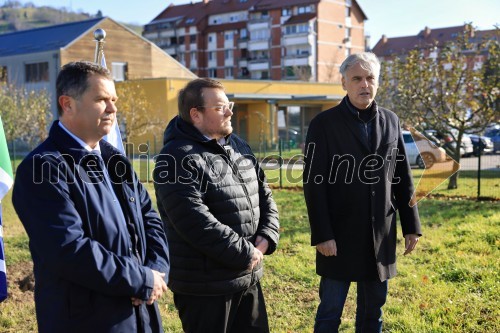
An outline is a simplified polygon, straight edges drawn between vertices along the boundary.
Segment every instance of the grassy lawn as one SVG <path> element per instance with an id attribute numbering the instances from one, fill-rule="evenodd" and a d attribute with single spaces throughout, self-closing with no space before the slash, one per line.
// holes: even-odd
<path id="1" fill-rule="evenodd" d="M 500 278 L 500 217 L 499 202 L 466 200 L 462 196 L 475 197 L 475 174 L 462 173 L 459 179 L 459 190 L 450 191 L 440 188 L 436 191 L 440 196 L 423 200 L 419 205 L 424 234 L 414 254 L 403 258 L 403 244 L 401 234 L 398 241 L 398 276 L 390 282 L 388 302 L 384 308 L 384 332 L 418 333 L 433 332 L 500 332 L 499 288 Z M 266 172 L 274 188 L 274 195 L 279 207 L 281 224 L 281 238 L 277 253 L 265 258 L 266 272 L 262 282 L 267 303 L 272 332 L 312 332 L 315 310 L 318 303 L 317 291 L 319 280 L 315 273 L 315 251 L 310 245 L 308 221 L 300 183 L 301 169 L 290 173 L 291 178 L 284 182 L 285 189 L 276 189 L 278 170 Z M 0 332 L 36 332 L 33 295 L 29 277 L 32 267 L 28 246 L 28 239 L 12 207 L 10 192 L 3 202 L 4 235 L 9 281 L 9 298 L 0 305 Z M 160 302 L 165 330 L 169 332 L 182 332 L 170 292 Z M 353 285 L 345 308 L 341 332 L 354 332 L 355 303 L 354 298 L 355 286 Z M 483 195 L 500 198 L 499 173 L 494 173 L 483 179 Z M 149 183 L 147 189 L 153 194 L 153 186 Z"/>

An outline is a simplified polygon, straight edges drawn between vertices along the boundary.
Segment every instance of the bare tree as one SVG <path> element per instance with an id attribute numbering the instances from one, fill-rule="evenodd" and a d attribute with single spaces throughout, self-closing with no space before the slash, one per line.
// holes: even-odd
<path id="1" fill-rule="evenodd" d="M 117 94 L 119 97 L 117 104 L 118 110 L 118 118 L 120 125 L 124 127 L 125 137 L 128 142 L 131 137 L 138 137 L 151 132 L 161 131 L 164 122 L 161 118 L 151 115 L 151 106 L 142 87 L 136 83 L 128 81 L 129 82 L 124 82 L 117 86 Z"/>
<path id="2" fill-rule="evenodd" d="M 3 122 L 7 140 L 11 141 L 17 139 L 21 140 L 31 145 L 39 142 L 47 137 L 47 127 L 51 117 L 49 93 L 46 90 L 30 91 L 23 87 L 17 87 L 11 84 L 4 83 L 0 83 L 0 105 L 2 105 L 0 112 Z"/>
<path id="3" fill-rule="evenodd" d="M 450 154 L 459 163 L 462 139 L 465 133 L 479 133 L 489 124 L 500 119 L 498 110 L 500 93 L 499 84 L 500 53 L 498 28 L 493 35 L 478 42 L 472 42 L 471 25 L 466 25 L 466 29 L 456 40 L 440 48 L 434 48 L 434 57 L 427 57 L 419 50 L 410 51 L 405 58 L 399 58 L 390 63 L 384 63 L 381 75 L 382 80 L 378 100 L 398 111 L 404 121 L 422 130 L 432 128 L 453 138 L 456 143 Z M 457 173 L 450 178 L 448 189 L 457 188 Z M 477 61 L 484 58 L 484 62 Z"/>

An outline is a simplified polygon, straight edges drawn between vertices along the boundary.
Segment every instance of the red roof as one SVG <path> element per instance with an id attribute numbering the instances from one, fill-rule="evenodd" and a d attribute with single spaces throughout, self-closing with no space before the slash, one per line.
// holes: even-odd
<path id="1" fill-rule="evenodd" d="M 232 30 L 238 30 L 246 27 L 246 22 L 236 22 L 232 23 L 222 24 L 207 26 L 204 32 L 214 32 Z"/>
<path id="2" fill-rule="evenodd" d="M 244 11 L 259 11 L 304 5 L 317 4 L 321 0 L 248 0 L 244 2 L 237 0 L 203 0 L 205 1 L 192 2 L 182 5 L 175 5 L 171 4 L 149 23 L 166 19 L 173 19 L 177 18 L 181 21 L 175 27 L 193 26 L 197 25 L 202 21 L 208 19 L 208 16 L 233 12 Z M 355 0 L 352 0 L 353 6 L 357 6 L 366 19 L 366 16 L 361 9 Z M 315 13 L 307 13 L 303 15 L 315 16 Z M 307 21 L 304 17 L 302 22 Z M 300 23 L 298 21 L 294 23 Z"/>
<path id="3" fill-rule="evenodd" d="M 296 6 L 305 5 L 315 4 L 320 2 L 320 0 L 285 0 L 287 1 L 281 0 L 262 0 L 258 2 L 258 3 L 255 7 L 254 11 L 267 10 L 276 9 Z"/>
<path id="4" fill-rule="evenodd" d="M 389 38 L 384 36 L 380 39 L 372 50 L 373 53 L 380 57 L 384 56 L 388 56 L 396 54 L 404 54 L 413 49 L 428 48 L 436 46 L 440 46 L 448 42 L 456 39 L 458 35 L 464 31 L 465 25 L 460 26 L 432 29 L 426 28 L 414 36 L 396 37 L 391 37 Z"/>
<path id="5" fill-rule="evenodd" d="M 177 17 L 184 17 L 185 19 L 194 18 L 194 22 L 185 25 L 194 25 L 202 19 L 206 18 L 210 15 L 249 10 L 253 6 L 261 0 L 248 0 L 245 2 L 241 2 L 238 0 L 212 0 L 208 1 L 193 2 L 182 5 L 175 5 L 171 4 L 162 12 L 151 21 Z"/>

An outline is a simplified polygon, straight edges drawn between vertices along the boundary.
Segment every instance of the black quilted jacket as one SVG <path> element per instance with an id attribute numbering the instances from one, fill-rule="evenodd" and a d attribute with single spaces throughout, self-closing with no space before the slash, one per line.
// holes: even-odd
<path id="1" fill-rule="evenodd" d="M 260 264 L 252 270 L 248 269 L 254 249 L 256 235 L 264 236 L 270 244 L 267 254 L 271 254 L 276 248 L 279 237 L 279 225 L 277 208 L 265 179 L 248 144 L 233 134 L 228 137 L 226 146 L 221 146 L 216 141 L 207 139 L 195 127 L 176 116 L 167 127 L 164 138 L 164 146 L 157 160 L 154 172 L 155 189 L 159 211 L 165 226 L 170 248 L 171 264 L 169 279 L 169 287 L 173 292 L 196 295 L 215 295 L 230 294 L 247 288 L 259 281 L 263 273 L 263 268 Z"/>

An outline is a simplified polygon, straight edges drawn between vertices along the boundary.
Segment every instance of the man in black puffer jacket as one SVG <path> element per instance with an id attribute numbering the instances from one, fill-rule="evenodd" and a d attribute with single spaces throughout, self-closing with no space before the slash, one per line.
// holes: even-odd
<path id="1" fill-rule="evenodd" d="M 156 196 L 159 210 L 164 222 L 171 253 L 171 267 L 168 284 L 174 295 L 174 300 L 185 332 L 269 332 L 268 320 L 263 296 L 259 281 L 263 274 L 262 257 L 275 251 L 279 236 L 278 212 L 262 170 L 258 165 L 248 144 L 232 133 L 231 119 L 233 103 L 228 100 L 221 83 L 210 79 L 197 79 L 190 82 L 178 95 L 179 115 L 170 122 L 165 132 L 163 150 L 157 159 L 154 175 Z"/>

